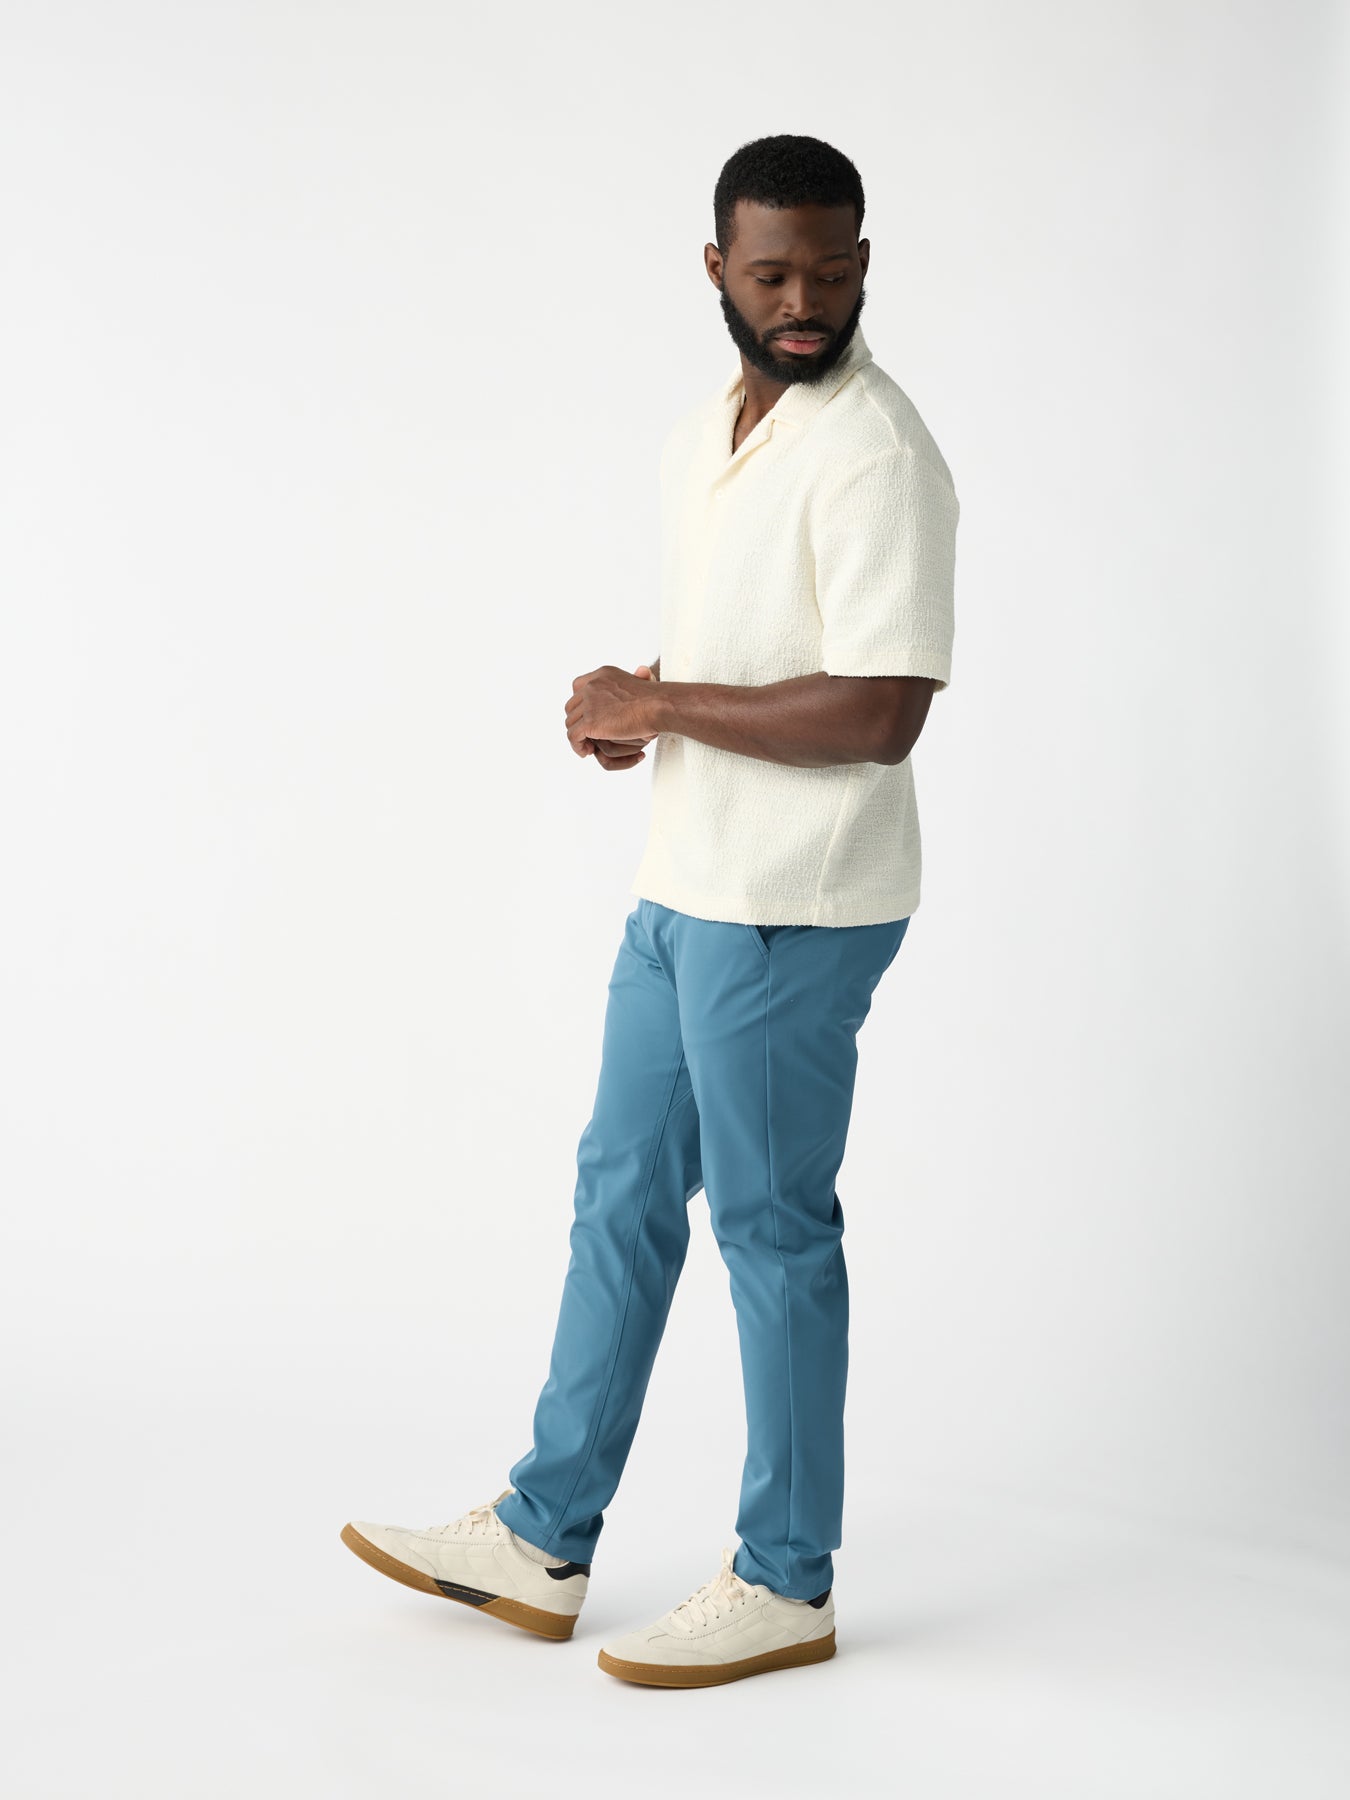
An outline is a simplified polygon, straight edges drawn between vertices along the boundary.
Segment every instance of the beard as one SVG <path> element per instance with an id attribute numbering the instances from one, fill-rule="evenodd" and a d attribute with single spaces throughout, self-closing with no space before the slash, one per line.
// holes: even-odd
<path id="1" fill-rule="evenodd" d="M 726 292 L 725 281 L 719 291 L 721 309 L 730 335 L 737 348 L 751 365 L 764 375 L 787 384 L 808 383 L 822 379 L 843 357 L 857 329 L 866 294 L 865 284 L 861 286 L 854 306 L 847 320 L 837 333 L 832 333 L 820 322 L 803 321 L 803 330 L 824 332 L 827 341 L 820 351 L 810 356 L 795 356 L 790 353 L 777 353 L 759 337 Z M 773 335 L 779 335 L 783 328 L 775 326 Z"/>

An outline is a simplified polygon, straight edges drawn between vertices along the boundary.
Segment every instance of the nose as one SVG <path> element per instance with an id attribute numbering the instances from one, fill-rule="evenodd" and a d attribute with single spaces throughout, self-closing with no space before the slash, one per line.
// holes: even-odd
<path id="1" fill-rule="evenodd" d="M 810 277 L 786 278 L 780 294 L 783 309 L 779 328 L 793 324 L 803 324 L 822 316 L 822 300 L 825 293 L 823 286 Z"/>

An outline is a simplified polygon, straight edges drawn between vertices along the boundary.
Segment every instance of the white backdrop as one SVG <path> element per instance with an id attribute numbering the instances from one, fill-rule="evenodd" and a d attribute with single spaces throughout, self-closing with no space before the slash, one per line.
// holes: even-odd
<path id="1" fill-rule="evenodd" d="M 468 10 L 236 3 L 6 6 L 3 16 L 2 772 L 5 1491 L 10 1500 L 14 1794 L 420 1796 L 469 1771 L 503 1792 L 720 1792 L 989 1793 L 1053 1796 L 1343 1793 L 1350 1747 L 1330 1704 L 1350 1665 L 1350 1228 L 1346 1211 L 1350 875 L 1346 455 L 1345 15 L 1335 6 L 994 4 Z M 495 1495 L 523 1449 L 557 1314 L 579 1137 L 594 1092 L 607 983 L 645 830 L 649 765 L 612 775 L 570 753 L 561 714 L 576 674 L 657 655 L 656 452 L 672 418 L 729 373 L 735 356 L 702 264 L 717 170 L 740 143 L 778 130 L 819 134 L 856 160 L 868 193 L 868 343 L 935 432 L 961 495 L 954 672 L 914 754 L 924 838 L 924 901 L 865 1028 L 843 1198 L 853 1297 L 848 1489 L 835 1664 L 678 1700 L 655 1767 L 649 1698 L 598 1673 L 593 1650 L 707 1580 L 732 1537 L 744 1426 L 731 1304 L 700 1197 L 692 1252 L 576 1640 L 550 1647 L 378 1581 L 337 1543 L 351 1516 L 425 1525 Z"/>

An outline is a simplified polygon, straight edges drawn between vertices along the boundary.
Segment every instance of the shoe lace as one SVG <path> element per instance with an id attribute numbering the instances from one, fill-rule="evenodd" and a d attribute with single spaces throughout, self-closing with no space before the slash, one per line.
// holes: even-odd
<path id="1" fill-rule="evenodd" d="M 471 1507 L 467 1512 L 449 1523 L 430 1526 L 425 1529 L 438 1535 L 473 1535 L 480 1527 L 487 1536 L 495 1522 L 495 1508 L 513 1489 L 507 1488 L 492 1501 Z"/>
<path id="2" fill-rule="evenodd" d="M 709 1623 L 722 1615 L 724 1609 L 729 1614 L 753 1595 L 753 1587 L 736 1574 L 733 1568 L 733 1550 L 724 1546 L 722 1553 L 722 1563 L 717 1575 L 671 1611 L 668 1619 L 681 1630 L 690 1631 Z"/>

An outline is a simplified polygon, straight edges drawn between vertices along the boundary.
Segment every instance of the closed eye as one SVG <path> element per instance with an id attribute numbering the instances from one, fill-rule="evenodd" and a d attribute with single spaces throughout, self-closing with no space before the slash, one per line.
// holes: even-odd
<path id="1" fill-rule="evenodd" d="M 773 285 L 782 280 L 781 275 L 768 278 L 754 277 L 761 285 Z M 848 279 L 848 275 L 841 275 L 834 277 L 822 278 L 826 285 L 835 285 Z"/>

